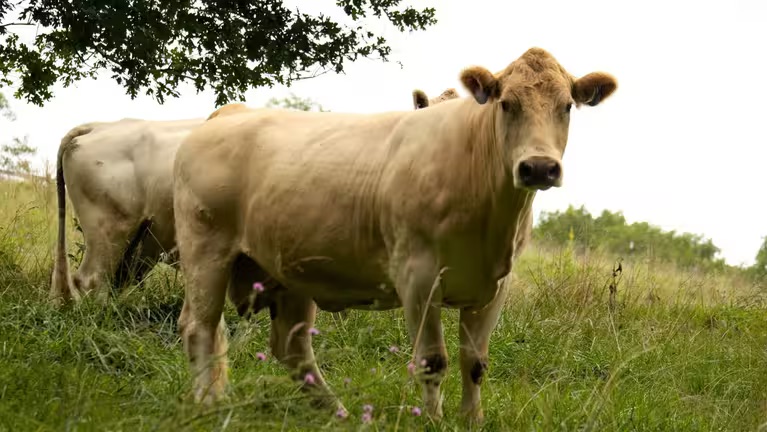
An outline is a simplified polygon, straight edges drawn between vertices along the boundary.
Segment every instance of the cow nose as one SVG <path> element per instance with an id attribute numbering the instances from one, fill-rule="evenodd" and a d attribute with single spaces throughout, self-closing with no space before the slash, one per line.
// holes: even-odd
<path id="1" fill-rule="evenodd" d="M 522 183 L 522 186 L 530 188 L 548 188 L 559 184 L 561 179 L 561 166 L 558 161 L 549 157 L 535 156 L 520 162 L 518 168 L 518 173 Z"/>

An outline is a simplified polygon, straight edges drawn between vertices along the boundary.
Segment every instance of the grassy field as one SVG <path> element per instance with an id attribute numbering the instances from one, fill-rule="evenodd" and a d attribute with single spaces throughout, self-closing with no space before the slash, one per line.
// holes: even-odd
<path id="1" fill-rule="evenodd" d="M 53 189 L 43 184 L 1 182 L 0 187 L 0 349 L 0 430 L 184 431 L 189 430 L 466 430 L 456 414 L 460 403 L 456 311 L 444 311 L 445 334 L 450 353 L 449 372 L 443 386 L 446 417 L 440 426 L 410 413 L 420 402 L 420 390 L 406 374 L 410 352 L 402 310 L 380 313 L 352 311 L 344 321 L 325 313 L 319 314 L 314 345 L 321 369 L 350 412 L 349 418 L 339 421 L 331 412 L 314 410 L 272 357 L 260 362 L 256 353 L 268 351 L 268 314 L 262 314 L 248 322 L 238 318 L 230 306 L 226 311 L 230 332 L 231 396 L 213 408 L 198 408 L 189 403 L 189 375 L 175 324 L 183 301 L 180 275 L 167 266 L 159 266 L 145 285 L 130 288 L 106 307 L 89 302 L 59 310 L 46 303 L 55 227 L 55 197 Z M 489 375 L 483 385 L 484 430 L 579 430 L 618 431 L 759 430 L 767 418 L 767 320 L 764 291 L 732 276 L 678 272 L 670 266 L 626 259 L 618 279 L 615 311 L 609 309 L 609 289 L 615 257 L 574 258 L 566 251 L 545 251 L 532 247 L 516 266 L 512 294 L 491 342 Z M 70 250 L 77 256 L 76 241 L 82 241 L 70 224 Z M 365 403 L 374 406 L 371 423 L 361 421 Z"/>

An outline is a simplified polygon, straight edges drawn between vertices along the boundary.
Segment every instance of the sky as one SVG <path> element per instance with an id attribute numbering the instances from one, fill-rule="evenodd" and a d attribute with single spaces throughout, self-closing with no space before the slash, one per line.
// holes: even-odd
<path id="1" fill-rule="evenodd" d="M 411 91 L 419 87 L 432 98 L 451 86 L 468 97 L 457 78 L 462 68 L 476 64 L 499 71 L 532 46 L 545 48 L 575 77 L 599 70 L 614 74 L 620 86 L 613 95 L 597 107 L 584 106 L 572 112 L 569 140 L 564 159 L 564 186 L 539 193 L 533 205 L 536 221 L 541 211 L 565 210 L 569 204 L 584 207 L 595 216 L 605 210 L 622 211 L 628 222 L 646 221 L 664 229 L 696 233 L 712 239 L 729 265 L 752 264 L 763 237 L 767 235 L 767 178 L 767 144 L 763 126 L 767 111 L 767 0 L 650 0 L 639 2 L 577 1 L 421 0 L 408 3 L 418 7 L 435 7 L 438 23 L 424 31 L 400 33 L 384 20 L 368 20 L 372 29 L 383 33 L 393 49 L 388 63 L 367 58 L 346 66 L 345 75 L 328 74 L 287 87 L 261 88 L 247 92 L 245 102 L 251 106 L 261 106 L 271 97 L 286 97 L 290 92 L 313 99 L 332 111 L 369 112 L 412 109 Z M 82 81 L 68 88 L 56 87 L 54 99 L 41 108 L 18 100 L 10 100 L 18 121 L 1 123 L 0 141 L 26 133 L 41 158 L 54 162 L 59 140 L 71 128 L 82 122 L 116 120 L 122 118 L 171 119 L 207 117 L 215 108 L 213 92 L 198 93 L 190 86 L 181 87 L 181 97 L 161 105 L 147 96 L 133 100 L 105 73 L 102 79 Z M 300 7 L 301 12 L 322 13 L 341 19 L 346 18 L 333 0 L 288 0 L 285 4 Z M 22 28 L 22 37 L 31 38 L 34 30 Z M 2 89 L 9 97 L 13 89 Z"/>

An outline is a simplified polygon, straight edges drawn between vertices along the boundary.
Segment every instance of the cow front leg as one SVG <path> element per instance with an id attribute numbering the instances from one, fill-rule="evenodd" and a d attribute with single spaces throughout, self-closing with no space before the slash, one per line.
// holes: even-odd
<path id="1" fill-rule="evenodd" d="M 443 415 L 440 386 L 447 369 L 447 353 L 444 341 L 441 320 L 441 303 L 440 274 L 431 256 L 410 257 L 403 271 L 398 286 L 402 300 L 409 334 L 415 355 L 415 365 L 420 371 L 417 375 L 417 380 L 421 384 L 424 407 L 427 414 L 438 421 Z"/>
<path id="2" fill-rule="evenodd" d="M 276 315 L 271 324 L 270 344 L 273 355 L 290 370 L 292 378 L 303 383 L 302 389 L 314 393 L 317 397 L 316 402 L 322 406 L 345 411 L 344 407 L 326 383 L 317 365 L 311 343 L 312 337 L 310 330 L 314 326 L 316 315 L 316 304 L 310 299 L 287 291 L 276 294 Z"/>
<path id="3" fill-rule="evenodd" d="M 460 313 L 460 326 L 459 330 L 460 350 L 460 363 L 462 379 L 462 394 L 461 413 L 472 422 L 481 422 L 484 416 L 481 406 L 480 386 L 488 366 L 488 353 L 490 336 L 497 323 L 507 295 L 507 288 L 504 279 L 498 282 L 499 287 L 495 298 L 481 310 L 475 311 L 468 309 L 462 309 Z"/>

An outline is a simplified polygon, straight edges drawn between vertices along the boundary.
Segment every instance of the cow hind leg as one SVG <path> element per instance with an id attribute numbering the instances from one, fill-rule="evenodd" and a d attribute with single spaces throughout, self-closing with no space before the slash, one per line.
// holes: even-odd
<path id="1" fill-rule="evenodd" d="M 73 276 L 73 283 L 77 290 L 84 294 L 94 292 L 101 300 L 105 300 L 108 293 L 106 289 L 101 289 L 107 287 L 107 279 L 114 275 L 130 242 L 140 222 L 125 218 L 116 218 L 99 208 L 95 207 L 81 212 L 80 222 L 84 234 L 85 244 L 85 251 L 81 265 Z"/>
<path id="2" fill-rule="evenodd" d="M 225 251 L 225 247 L 216 247 L 215 240 L 201 240 L 187 242 L 185 249 L 182 244 L 179 248 L 181 258 L 182 270 L 186 278 L 184 302 L 179 320 L 179 330 L 191 368 L 195 402 L 208 404 L 222 397 L 228 383 L 227 358 L 228 344 L 223 312 L 230 269 L 233 260 Z"/>
<path id="3" fill-rule="evenodd" d="M 423 401 L 426 413 L 436 420 L 442 419 L 443 413 L 439 387 L 447 370 L 447 353 L 444 341 L 441 320 L 441 292 L 439 288 L 440 275 L 432 258 L 426 255 L 410 258 L 400 275 L 398 282 L 410 338 L 414 347 L 416 366 L 421 372 L 416 376 L 422 387 Z"/>
<path id="4" fill-rule="evenodd" d="M 124 251 L 114 276 L 112 288 L 115 294 L 134 281 L 142 281 L 145 275 L 154 265 L 159 258 L 160 251 L 160 247 L 155 240 L 151 238 L 151 232 L 152 220 L 143 220 L 138 227 L 133 237 Z"/>
<path id="5" fill-rule="evenodd" d="M 292 378 L 303 383 L 302 389 L 314 393 L 317 397 L 316 402 L 319 406 L 331 408 L 338 410 L 346 410 L 342 404 L 329 388 L 318 368 L 311 344 L 312 338 L 310 330 L 314 324 L 316 315 L 316 305 L 311 299 L 292 293 L 288 290 L 276 294 L 276 313 L 271 326 L 270 344 L 273 355 L 290 370 Z"/>
<path id="6" fill-rule="evenodd" d="M 501 286 L 495 298 L 485 307 L 477 312 L 466 309 L 461 310 L 460 315 L 459 337 L 460 343 L 460 362 L 462 381 L 462 394 L 461 413 L 471 421 L 476 422 L 481 422 L 484 416 L 481 406 L 480 386 L 488 366 L 488 353 L 490 336 L 497 323 L 507 295 L 507 286 Z M 505 285 L 506 280 L 504 279 L 497 283 Z"/>

